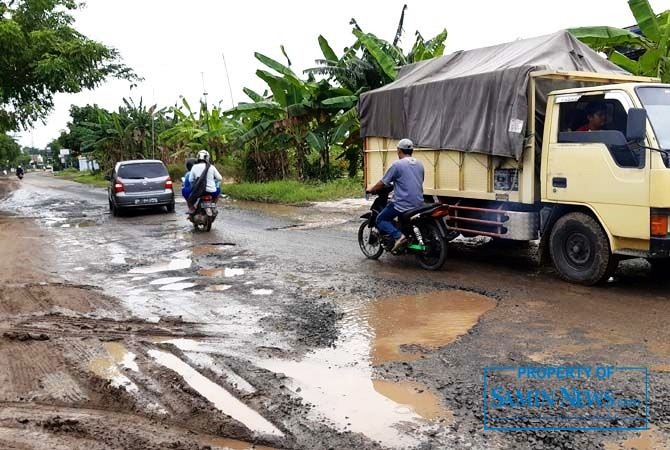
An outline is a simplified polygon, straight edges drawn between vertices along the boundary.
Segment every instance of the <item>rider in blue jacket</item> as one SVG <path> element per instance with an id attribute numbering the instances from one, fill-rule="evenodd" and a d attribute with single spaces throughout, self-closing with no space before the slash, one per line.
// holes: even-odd
<path id="1" fill-rule="evenodd" d="M 182 178 L 182 195 L 186 200 L 190 196 L 191 190 L 191 184 L 189 180 L 189 174 L 192 168 L 196 161 L 192 158 L 186 159 L 186 166 L 187 170 L 186 174 Z"/>

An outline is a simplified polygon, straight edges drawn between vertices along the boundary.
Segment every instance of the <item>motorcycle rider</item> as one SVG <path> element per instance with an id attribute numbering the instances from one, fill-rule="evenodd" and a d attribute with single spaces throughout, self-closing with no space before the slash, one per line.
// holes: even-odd
<path id="1" fill-rule="evenodd" d="M 24 170 L 21 165 L 19 165 L 16 170 L 16 175 L 17 177 L 22 178 L 24 175 Z"/>
<path id="2" fill-rule="evenodd" d="M 189 213 L 195 212 L 195 207 L 196 203 L 201 196 L 206 193 L 211 194 L 215 202 L 220 194 L 220 189 L 217 185 L 217 181 L 222 181 L 222 177 L 217 168 L 210 163 L 210 154 L 205 150 L 200 150 L 197 155 L 197 160 L 189 172 L 188 179 L 191 186 L 191 192 L 187 200 L 187 204 L 189 209 Z"/>
<path id="3" fill-rule="evenodd" d="M 400 140 L 397 146 L 397 154 L 399 159 L 391 165 L 381 180 L 367 189 L 367 193 L 375 193 L 384 188 L 393 185 L 394 195 L 392 199 L 377 217 L 377 228 L 384 234 L 390 235 L 395 241 L 394 252 L 407 242 L 407 238 L 393 225 L 392 221 L 403 213 L 420 207 L 424 205 L 423 196 L 424 168 L 421 162 L 412 156 L 414 148 L 413 142 L 406 138 Z"/>

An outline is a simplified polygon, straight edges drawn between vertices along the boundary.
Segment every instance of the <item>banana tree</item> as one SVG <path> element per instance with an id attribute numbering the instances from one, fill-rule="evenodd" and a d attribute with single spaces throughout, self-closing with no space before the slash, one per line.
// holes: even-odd
<path id="1" fill-rule="evenodd" d="M 669 45 L 670 35 L 670 9 L 656 15 L 647 0 L 629 0 L 628 4 L 640 30 L 640 35 L 629 30 L 605 26 L 584 27 L 569 29 L 572 34 L 595 50 L 606 53 L 609 60 L 632 73 L 638 75 L 658 77 L 665 82 L 670 82 L 670 49 Z"/>
<path id="2" fill-rule="evenodd" d="M 330 164 L 329 154 L 332 143 L 328 129 L 332 122 L 331 117 L 354 106 L 358 97 L 344 87 L 333 87 L 326 80 L 316 81 L 311 76 L 306 80 L 300 79 L 288 66 L 257 52 L 254 56 L 272 71 L 260 70 L 256 72 L 257 76 L 266 82 L 272 94 L 270 100 L 250 91 L 245 91 L 254 102 L 241 104 L 226 113 L 239 117 L 243 117 L 253 112 L 259 118 L 247 134 L 242 137 L 242 142 L 256 138 L 259 133 L 288 135 L 295 151 L 297 175 L 301 179 L 306 177 L 307 157 L 311 150 L 318 151 L 320 162 L 320 176 L 325 175 Z"/>

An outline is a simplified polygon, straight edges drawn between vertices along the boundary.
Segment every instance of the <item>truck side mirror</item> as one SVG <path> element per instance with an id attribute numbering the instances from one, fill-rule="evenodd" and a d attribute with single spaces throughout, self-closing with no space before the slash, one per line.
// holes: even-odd
<path id="1" fill-rule="evenodd" d="M 643 108 L 631 108 L 628 112 L 626 137 L 628 141 L 639 142 L 645 139 L 646 131 L 647 111 Z"/>
<path id="2" fill-rule="evenodd" d="M 105 175 L 104 178 L 105 180 L 109 181 L 113 180 L 112 179 L 111 175 Z"/>

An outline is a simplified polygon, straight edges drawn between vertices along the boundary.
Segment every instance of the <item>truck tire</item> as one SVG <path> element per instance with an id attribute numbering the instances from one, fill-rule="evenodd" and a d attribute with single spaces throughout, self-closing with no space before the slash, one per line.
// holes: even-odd
<path id="1" fill-rule="evenodd" d="M 560 217 L 552 229 L 550 236 L 550 252 L 553 264 L 559 274 L 564 280 L 584 285 L 593 285 L 607 280 L 616 269 L 618 261 L 611 252 L 608 237 L 598 222 L 592 217 L 586 214 L 578 212 L 573 212 Z"/>

